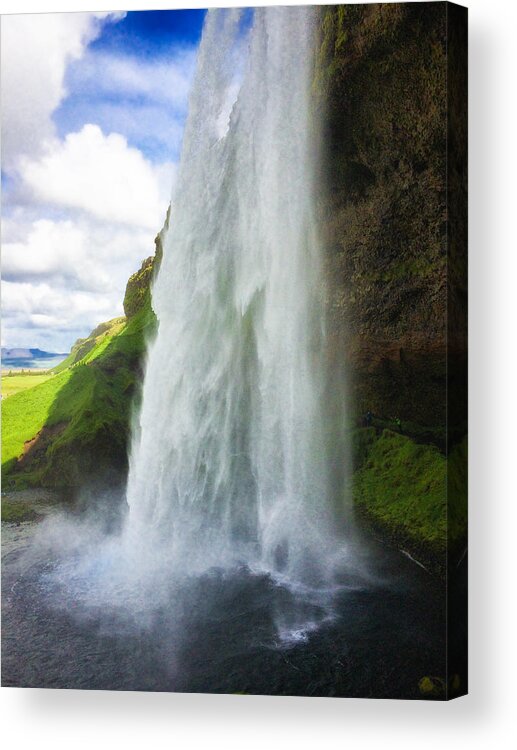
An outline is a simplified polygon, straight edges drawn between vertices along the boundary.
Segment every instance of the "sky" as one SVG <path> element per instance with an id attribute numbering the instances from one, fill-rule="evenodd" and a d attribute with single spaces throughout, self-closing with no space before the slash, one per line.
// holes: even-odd
<path id="1" fill-rule="evenodd" d="M 163 225 L 174 183 L 193 74 L 205 10 L 114 13 L 67 13 L 3 16 L 1 31 L 2 144 L 2 347 L 37 347 L 46 351 L 67 352 L 77 338 L 87 335 L 98 323 L 123 314 L 122 303 L 127 279 L 154 250 L 154 238 Z"/>

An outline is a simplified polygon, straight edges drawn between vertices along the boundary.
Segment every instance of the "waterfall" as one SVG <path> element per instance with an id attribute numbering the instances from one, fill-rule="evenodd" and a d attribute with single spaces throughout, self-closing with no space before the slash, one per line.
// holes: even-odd
<path id="1" fill-rule="evenodd" d="M 322 408 L 324 381 L 323 350 L 325 331 L 321 254 L 314 212 L 316 151 L 310 116 L 310 95 L 315 11 L 309 7 L 255 9 L 250 26 L 248 14 L 236 9 L 208 11 L 191 98 L 169 230 L 165 236 L 163 262 L 153 290 L 153 305 L 159 321 L 158 335 L 149 347 L 141 410 L 134 431 L 127 491 L 129 509 L 126 532 L 133 553 L 166 557 L 180 574 L 195 574 L 211 568 L 244 565 L 296 581 L 326 581 L 333 553 L 333 541 Z"/>

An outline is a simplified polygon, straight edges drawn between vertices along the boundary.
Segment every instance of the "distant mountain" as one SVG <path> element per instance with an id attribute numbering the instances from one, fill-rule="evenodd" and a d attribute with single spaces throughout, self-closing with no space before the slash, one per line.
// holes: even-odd
<path id="1" fill-rule="evenodd" d="M 1 347 L 1 358 L 4 359 L 14 360 L 19 359 L 45 359 L 67 355 L 64 353 L 56 353 L 46 352 L 36 348 L 11 348 Z"/>

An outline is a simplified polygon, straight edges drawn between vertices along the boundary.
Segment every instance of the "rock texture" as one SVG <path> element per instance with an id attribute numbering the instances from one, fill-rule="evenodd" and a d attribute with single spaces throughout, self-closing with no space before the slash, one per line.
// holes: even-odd
<path id="1" fill-rule="evenodd" d="M 321 35 L 314 85 L 316 105 L 321 108 L 325 124 L 322 152 L 322 170 L 327 189 L 320 199 L 320 216 L 327 252 L 330 328 L 332 339 L 330 358 L 345 358 L 350 380 L 350 405 L 356 415 L 369 411 L 385 417 L 398 417 L 427 425 L 445 424 L 447 263 L 446 131 L 447 127 L 446 67 L 446 3 L 390 4 L 332 6 L 322 10 Z"/>
<path id="2" fill-rule="evenodd" d="M 151 305 L 151 293 L 152 283 L 159 269 L 163 255 L 163 240 L 165 233 L 169 226 L 170 216 L 170 206 L 169 206 L 163 228 L 158 234 L 155 239 L 155 254 L 149 257 L 143 261 L 140 269 L 129 278 L 126 288 L 123 304 L 125 314 L 128 319 L 134 316 L 142 310 Z"/>

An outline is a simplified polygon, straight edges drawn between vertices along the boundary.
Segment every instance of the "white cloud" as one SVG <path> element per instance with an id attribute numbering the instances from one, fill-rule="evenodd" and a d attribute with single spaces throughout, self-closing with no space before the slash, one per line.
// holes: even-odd
<path id="1" fill-rule="evenodd" d="M 85 314 L 96 314 L 100 308 L 105 310 L 109 308 L 110 301 L 103 294 L 93 295 L 79 291 L 75 292 L 68 292 L 66 296 L 55 293 L 55 287 L 45 283 L 37 284 L 3 281 L 3 287 L 2 291 L 4 311 L 7 317 L 19 314 L 28 315 L 33 322 L 43 318 L 52 318 L 62 327 L 67 327 L 74 323 L 74 319 Z"/>
<path id="2" fill-rule="evenodd" d="M 88 100 L 73 101 L 70 107 L 71 113 L 67 118 L 70 122 L 66 129 L 69 132 L 81 129 L 85 122 L 95 122 L 106 133 L 116 132 L 125 136 L 129 144 L 136 147 L 152 159 L 153 163 L 179 159 L 184 126 L 184 116 L 176 113 L 173 109 L 146 99 L 136 99 L 129 102 L 114 96 L 112 100 L 86 101 Z"/>
<path id="3" fill-rule="evenodd" d="M 96 97 L 115 92 L 118 98 L 141 97 L 156 103 L 163 103 L 175 110 L 185 110 L 195 65 L 196 54 L 193 48 L 180 48 L 172 51 L 169 59 L 150 59 L 146 60 L 128 55 L 117 55 L 88 51 L 80 65 L 72 66 L 69 76 L 70 84 L 84 95 L 92 95 Z"/>
<path id="4" fill-rule="evenodd" d="M 97 36 L 107 20 L 114 21 L 123 14 L 66 13 L 3 17 L 2 22 L 2 168 L 7 174 L 3 198 L 2 237 L 2 297 L 3 335 L 7 346 L 38 346 L 49 351 L 67 351 L 76 338 L 85 335 L 102 321 L 123 314 L 122 302 L 127 279 L 154 250 L 154 237 L 163 224 L 177 165 L 165 160 L 164 153 L 177 158 L 195 56 L 191 49 L 172 50 L 168 62 L 89 51 L 88 44 Z"/>
<path id="5" fill-rule="evenodd" d="M 2 245 L 2 272 L 5 279 L 25 279 L 52 278 L 55 285 L 59 284 L 84 289 L 107 290 L 110 286 L 110 277 L 99 263 L 98 254 L 91 251 L 88 235 L 82 228 L 70 221 L 54 222 L 46 218 L 34 222 L 25 241 L 7 242 Z"/>
<path id="6" fill-rule="evenodd" d="M 138 149 L 130 147 L 124 137 L 115 133 L 104 135 L 98 126 L 87 123 L 80 132 L 68 134 L 64 141 L 54 140 L 47 148 L 47 152 L 38 160 L 23 160 L 20 167 L 20 174 L 23 180 L 33 191 L 35 199 L 43 203 L 85 211 L 105 221 L 122 223 L 157 230 L 168 205 L 169 195 L 160 191 L 164 172 L 173 170 L 163 165 L 158 170 L 146 160 Z"/>
<path id="7" fill-rule="evenodd" d="M 118 20 L 125 14 L 91 13 L 41 13 L 3 16 L 1 27 L 2 144 L 3 169 L 12 167 L 20 154 L 38 154 L 45 140 L 55 135 L 51 115 L 65 95 L 64 78 L 67 65 L 70 61 L 81 57 L 88 43 L 99 34 L 104 20 Z"/>
<path id="8" fill-rule="evenodd" d="M 115 134 L 105 136 L 97 126 L 87 125 L 78 133 L 71 134 L 63 141 L 53 140 L 45 155 L 39 159 L 22 161 L 20 175 L 25 192 L 32 201 L 14 207 L 3 223 L 2 257 L 4 337 L 8 346 L 36 346 L 66 351 L 78 336 L 83 336 L 105 319 L 123 314 L 122 304 L 127 280 L 145 258 L 154 253 L 154 239 L 165 219 L 175 167 L 171 164 L 151 165 L 137 149 L 130 148 L 122 136 Z"/>
<path id="9" fill-rule="evenodd" d="M 55 286 L 45 283 L 36 284 L 21 282 L 11 282 L 2 280 L 2 301 L 4 324 L 3 328 L 2 345 L 10 346 L 32 347 L 36 345 L 48 351 L 67 351 L 73 341 L 87 332 L 100 322 L 114 316 L 115 295 L 99 294 L 68 290 L 66 292 L 57 290 Z"/>
<path id="10" fill-rule="evenodd" d="M 58 350 L 67 350 L 75 338 L 85 335 L 102 321 L 123 314 L 123 300 L 127 279 L 139 266 L 142 260 L 153 253 L 155 232 L 99 222 L 85 217 L 78 222 L 39 220 L 30 225 L 26 238 L 2 245 L 2 310 L 4 321 L 4 338 L 8 346 L 35 346 L 47 325 Z"/>
<path id="11" fill-rule="evenodd" d="M 129 52 L 125 54 L 88 49 L 80 61 L 72 63 L 68 68 L 65 80 L 71 95 L 64 100 L 54 116 L 61 132 L 79 129 L 86 122 L 94 122 L 100 125 L 103 131 L 120 133 L 155 161 L 178 159 L 184 123 L 187 114 L 188 96 L 195 65 L 196 51 L 191 47 L 171 48 L 166 57 L 139 57 Z"/>

